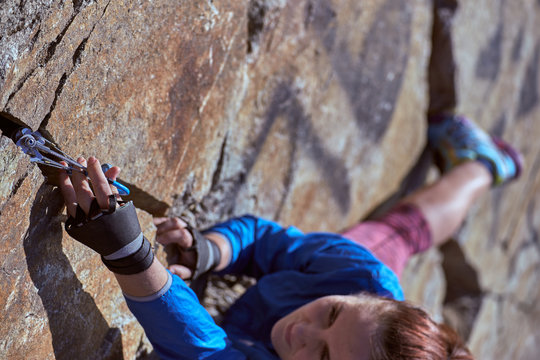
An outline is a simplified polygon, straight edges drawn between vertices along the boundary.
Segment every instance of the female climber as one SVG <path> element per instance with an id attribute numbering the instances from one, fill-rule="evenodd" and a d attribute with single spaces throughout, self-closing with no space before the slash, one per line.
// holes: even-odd
<path id="1" fill-rule="evenodd" d="M 115 179 L 120 171 L 116 166 L 103 175 L 98 159 L 77 160 L 87 166 L 92 187 L 83 174 L 61 175 L 61 189 L 70 216 L 66 224 L 68 234 L 100 253 L 104 263 L 115 275 L 130 309 L 143 327 L 157 354 L 164 359 L 341 359 L 472 359 L 472 355 L 453 330 L 430 319 L 426 312 L 405 302 L 398 279 L 409 257 L 430 247 L 440 245 L 456 231 L 464 219 L 471 204 L 491 187 L 504 184 L 519 176 L 521 165 L 520 155 L 504 142 L 490 138 L 485 132 L 463 117 L 448 115 L 430 118 L 427 140 L 436 153 L 443 175 L 438 181 L 406 198 L 380 219 L 361 223 L 341 234 L 319 233 L 305 234 L 293 227 L 284 228 L 273 222 L 249 215 L 229 220 L 200 233 L 177 218 L 156 218 L 157 241 L 164 244 L 177 244 L 182 254 L 180 263 L 167 269 L 154 257 L 150 245 L 141 232 L 133 204 L 120 202 L 104 176 Z M 209 271 L 219 274 L 246 274 L 258 280 L 230 309 L 221 326 L 217 326 L 183 279 L 195 278 Z"/>

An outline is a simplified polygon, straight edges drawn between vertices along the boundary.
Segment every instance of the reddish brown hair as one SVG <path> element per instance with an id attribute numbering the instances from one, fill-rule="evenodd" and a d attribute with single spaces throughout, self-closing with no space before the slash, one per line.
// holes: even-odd
<path id="1" fill-rule="evenodd" d="M 379 314 L 376 327 L 371 339 L 371 360 L 475 360 L 470 352 L 456 332 L 448 326 L 434 322 L 425 311 L 408 303 L 384 298 L 380 298 Z"/>

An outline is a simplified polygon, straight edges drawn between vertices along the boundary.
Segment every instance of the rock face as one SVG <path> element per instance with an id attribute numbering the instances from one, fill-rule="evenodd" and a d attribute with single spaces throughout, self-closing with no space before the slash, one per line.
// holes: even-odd
<path id="1" fill-rule="evenodd" d="M 123 168 L 121 177 L 130 187 L 147 236 L 152 237 L 151 215 L 186 215 L 201 227 L 248 211 L 307 230 L 337 231 L 353 224 L 396 190 L 425 145 L 425 113 L 428 108 L 428 60 L 431 47 L 432 3 L 427 0 L 330 0 L 152 1 L 32 0 L 20 3 L 10 0 L 0 3 L 0 113 L 48 136 L 72 156 L 93 155 Z M 490 18 L 471 1 L 460 4 L 451 33 L 459 72 L 456 89 L 461 110 L 520 146 L 529 163 L 522 181 L 502 191 L 498 190 L 478 204 L 456 243 L 478 275 L 480 291 L 465 293 L 479 304 L 468 324 L 459 313 L 452 318 L 467 325 L 471 346 L 480 358 L 528 358 L 539 334 L 533 315 L 538 313 L 538 253 L 537 234 L 540 212 L 535 207 L 539 180 L 537 134 L 540 37 L 534 32 L 540 8 L 537 1 L 509 2 L 482 3 Z M 142 357 L 150 348 L 139 325 L 128 311 L 116 283 L 92 251 L 71 240 L 62 229 L 65 215 L 58 190 L 46 182 L 46 178 L 6 136 L 0 137 L 0 266 L 2 319 L 0 326 L 0 352 L 10 359 L 109 359 Z M 462 297 L 445 300 L 444 256 L 434 251 L 415 260 L 403 282 L 412 299 L 422 303 L 442 319 Z M 422 276 L 412 276 L 413 266 Z"/>

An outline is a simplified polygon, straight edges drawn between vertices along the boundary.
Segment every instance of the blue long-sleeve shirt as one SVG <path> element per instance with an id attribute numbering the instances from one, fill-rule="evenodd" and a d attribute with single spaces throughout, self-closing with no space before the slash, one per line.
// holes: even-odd
<path id="1" fill-rule="evenodd" d="M 305 234 L 293 227 L 284 228 L 273 222 L 251 216 L 242 216 L 217 225 L 207 231 L 222 234 L 231 243 L 232 257 L 230 264 L 219 274 L 245 274 L 256 278 L 257 282 L 230 308 L 221 327 L 217 326 L 186 284 L 176 276 L 171 276 L 167 285 L 157 294 L 146 299 L 136 299 L 125 296 L 128 306 L 141 324 L 159 356 L 164 359 L 278 359 L 270 340 L 271 329 L 279 319 L 301 306 L 321 297 L 329 295 L 345 295 L 363 292 L 368 292 L 400 300 L 404 297 L 396 275 L 366 249 L 339 235 L 327 233 L 315 233 Z"/>

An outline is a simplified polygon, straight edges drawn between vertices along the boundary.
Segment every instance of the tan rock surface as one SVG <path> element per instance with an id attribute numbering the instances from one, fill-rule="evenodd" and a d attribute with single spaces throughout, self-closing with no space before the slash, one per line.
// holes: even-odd
<path id="1" fill-rule="evenodd" d="M 427 0 L 405 1 L 208 1 L 173 2 L 163 1 L 28 1 L 19 6 L 10 0 L 1 4 L 0 107 L 4 113 L 50 136 L 70 155 L 95 155 L 124 169 L 121 176 L 132 187 L 135 204 L 153 214 L 186 214 L 203 226 L 235 214 L 253 212 L 310 230 L 339 230 L 359 219 L 373 205 L 392 191 L 424 145 L 423 137 L 402 138 L 403 128 L 418 134 L 424 133 L 422 111 L 426 106 L 424 69 L 427 61 L 430 14 Z M 126 308 L 113 279 L 101 265 L 98 256 L 66 236 L 62 229 L 61 201 L 57 190 L 43 183 L 42 175 L 9 140 L 2 136 L 0 197 L 2 229 L 2 290 L 0 298 L 4 315 L 0 329 L 0 351 L 10 358 L 120 358 L 134 358 L 146 352 L 141 330 Z M 396 147 L 405 157 L 387 156 L 387 149 Z"/>

